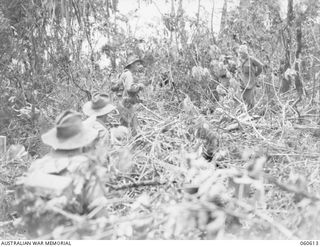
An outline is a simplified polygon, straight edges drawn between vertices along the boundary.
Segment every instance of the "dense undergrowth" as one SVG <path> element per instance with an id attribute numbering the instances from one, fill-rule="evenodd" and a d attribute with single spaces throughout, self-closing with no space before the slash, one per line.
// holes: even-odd
<path id="1" fill-rule="evenodd" d="M 317 196 L 319 189 L 319 130 L 313 117 L 306 117 L 298 121 L 288 119 L 296 119 L 294 111 L 285 111 L 285 119 L 283 113 L 259 116 L 254 119 L 241 112 L 241 105 L 231 111 L 218 105 L 213 114 L 204 116 L 219 139 L 214 162 L 208 163 L 197 153 L 196 142 L 190 134 L 193 124 L 192 119 L 184 112 L 176 101 L 170 101 L 170 87 L 149 93 L 155 101 L 149 101 L 144 107 L 140 107 L 139 116 L 142 128 L 139 145 L 130 139 L 126 145 L 131 151 L 130 159 L 133 165 L 128 172 L 114 174 L 108 185 L 109 197 L 100 204 L 107 209 L 105 215 L 91 218 L 87 215 L 73 215 L 69 212 L 54 211 L 33 226 L 23 225 L 21 219 L 17 218 L 16 207 L 9 206 L 15 203 L 13 187 L 16 179 L 28 168 L 28 162 L 23 161 L 3 162 L 1 166 L 2 194 L 3 201 L 1 214 L 2 238 L 26 238 L 25 232 L 41 229 L 35 236 L 42 238 L 69 239 L 173 239 L 283 239 L 294 238 L 313 239 L 319 237 L 319 200 Z M 261 200 L 256 198 L 256 191 L 261 190 L 257 184 L 257 177 L 245 176 L 251 172 L 247 167 L 258 161 L 262 157 L 266 157 L 263 161 L 263 171 L 259 171 L 264 177 L 264 198 L 265 208 L 260 205 Z M 250 190 L 239 198 L 234 181 L 243 178 L 237 184 L 251 184 Z M 51 233 L 42 228 L 50 222 L 55 225 L 53 218 L 59 216 L 63 223 L 57 224 Z M 225 169 L 216 169 L 217 164 Z"/>

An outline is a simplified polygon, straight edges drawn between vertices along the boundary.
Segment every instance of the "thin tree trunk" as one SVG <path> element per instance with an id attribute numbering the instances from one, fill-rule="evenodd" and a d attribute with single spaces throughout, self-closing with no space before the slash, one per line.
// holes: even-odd
<path id="1" fill-rule="evenodd" d="M 228 0 L 224 0 L 224 3 L 222 11 L 221 19 L 220 30 L 223 30 L 225 28 L 227 21 L 227 4 Z"/>
<path id="2" fill-rule="evenodd" d="M 285 57 L 285 62 L 284 67 L 282 72 L 285 73 L 290 66 L 290 57 L 291 41 L 292 43 L 291 36 L 292 22 L 294 18 L 293 7 L 293 0 L 288 0 L 287 19 L 287 37 L 285 38 L 283 34 L 284 41 Z M 291 83 L 291 79 L 289 78 L 287 79 L 283 76 L 282 80 L 281 85 L 280 91 L 283 93 L 287 92 L 290 88 Z"/>
<path id="3" fill-rule="evenodd" d="M 118 5 L 119 1 L 117 0 L 112 0 L 112 3 L 113 7 L 112 5 L 113 9 L 114 14 L 117 10 L 118 12 Z"/>
<path id="4" fill-rule="evenodd" d="M 290 48 L 291 40 L 288 36 L 287 39 L 284 34 L 283 36 L 283 40 L 285 52 L 284 65 L 281 71 L 282 75 L 282 78 L 280 92 L 284 93 L 288 91 L 290 89 L 291 81 L 290 77 L 285 78 L 284 74 L 290 66 Z M 290 32 L 289 30 L 288 32 Z"/>
<path id="5" fill-rule="evenodd" d="M 299 97 L 301 97 L 303 93 L 303 87 L 300 75 L 299 61 L 302 49 L 302 25 L 301 20 L 298 20 L 297 25 L 296 34 L 296 38 L 297 46 L 295 56 L 295 69 L 296 73 L 295 78 L 295 84 L 297 92 Z"/>
<path id="6" fill-rule="evenodd" d="M 212 4 L 211 17 L 210 28 L 213 41 L 214 44 L 216 44 L 216 41 L 213 30 L 213 20 L 214 12 L 215 4 L 215 0 L 212 0 Z"/>
<path id="7" fill-rule="evenodd" d="M 313 105 L 316 93 L 316 72 L 314 68 L 315 63 L 314 58 L 312 58 L 312 62 L 311 66 L 312 70 L 311 69 L 312 73 L 312 82 L 313 86 L 312 95 L 311 104 Z"/>
<path id="8" fill-rule="evenodd" d="M 178 33 L 179 33 L 180 41 L 181 45 L 183 50 L 185 50 L 187 43 L 187 37 L 185 27 L 184 13 L 182 4 L 183 0 L 179 0 L 179 3 L 177 11 Z"/>
<path id="9" fill-rule="evenodd" d="M 200 18 L 200 14 L 201 0 L 198 0 L 198 6 L 197 19 L 197 27 L 199 24 Z"/>
<path id="10" fill-rule="evenodd" d="M 242 12 L 247 11 L 250 4 L 250 0 L 240 0 L 239 7 L 240 7 L 240 11 Z"/>
<path id="11" fill-rule="evenodd" d="M 171 0 L 171 8 L 170 19 L 173 20 L 173 19 L 175 16 L 175 15 L 174 0 Z M 170 44 L 172 44 L 173 35 L 173 31 L 170 30 Z"/>
<path id="12" fill-rule="evenodd" d="M 109 0 L 107 0 L 106 3 L 107 7 L 106 5 L 107 13 L 107 20 L 110 16 L 110 4 Z"/>

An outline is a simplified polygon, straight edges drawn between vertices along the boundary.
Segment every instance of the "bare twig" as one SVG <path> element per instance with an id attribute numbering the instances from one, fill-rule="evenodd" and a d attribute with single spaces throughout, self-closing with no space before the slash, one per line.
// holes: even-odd
<path id="1" fill-rule="evenodd" d="M 264 174 L 266 175 L 263 176 L 269 180 L 269 182 L 273 183 L 281 189 L 288 192 L 293 193 L 297 195 L 299 195 L 314 201 L 320 201 L 320 197 L 319 197 L 312 195 L 305 191 L 297 189 L 296 187 L 284 184 L 280 182 L 275 178 L 269 175 Z"/>
<path id="2" fill-rule="evenodd" d="M 109 187 L 115 190 L 121 190 L 125 189 L 141 187 L 146 186 L 157 186 L 166 184 L 168 182 L 164 182 L 157 180 L 159 179 L 155 179 L 155 180 L 142 181 L 138 183 L 132 183 L 121 185 L 117 185 L 105 184 Z"/>
<path id="3" fill-rule="evenodd" d="M 159 118 L 160 119 L 162 119 L 162 117 L 155 113 L 151 110 L 141 103 L 140 102 L 140 106 L 141 106 L 146 110 L 151 113 L 155 116 Z"/>

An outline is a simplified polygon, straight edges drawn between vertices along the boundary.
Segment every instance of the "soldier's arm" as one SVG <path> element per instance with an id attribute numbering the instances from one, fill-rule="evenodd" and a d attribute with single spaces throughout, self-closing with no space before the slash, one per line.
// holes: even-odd
<path id="1" fill-rule="evenodd" d="M 255 58 L 251 58 L 251 60 L 253 64 L 256 68 L 256 72 L 255 75 L 258 76 L 260 75 L 262 71 L 263 65 L 259 60 Z"/>
<path id="2" fill-rule="evenodd" d="M 124 86 L 126 91 L 130 93 L 135 93 L 139 92 L 141 88 L 139 84 L 134 83 L 133 76 L 131 74 L 127 74 L 124 79 Z"/>
<path id="3" fill-rule="evenodd" d="M 139 92 L 141 88 L 140 85 L 136 84 L 133 84 L 126 90 L 130 93 L 135 93 Z"/>

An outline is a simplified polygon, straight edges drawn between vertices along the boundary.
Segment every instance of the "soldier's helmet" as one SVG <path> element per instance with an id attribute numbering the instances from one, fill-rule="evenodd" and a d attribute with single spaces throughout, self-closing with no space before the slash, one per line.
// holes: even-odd
<path id="1" fill-rule="evenodd" d="M 137 62 L 143 63 L 143 62 L 138 56 L 134 55 L 130 55 L 127 60 L 125 67 L 126 68 L 127 68 L 131 65 Z"/>

